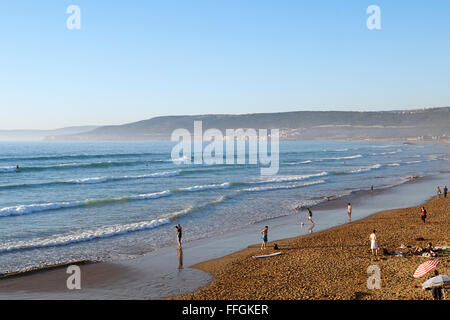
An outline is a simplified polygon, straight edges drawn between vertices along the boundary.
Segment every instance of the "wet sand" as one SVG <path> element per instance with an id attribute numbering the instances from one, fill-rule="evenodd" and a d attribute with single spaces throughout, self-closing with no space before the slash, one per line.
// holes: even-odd
<path id="1" fill-rule="evenodd" d="M 438 258 L 428 258 L 411 254 L 411 249 L 398 249 L 401 244 L 408 246 L 425 246 L 430 241 L 435 246 L 450 246 L 450 196 L 445 199 L 435 197 L 424 204 L 428 212 L 428 217 L 424 225 L 420 218 L 420 206 L 408 208 L 382 211 L 360 220 L 308 235 L 276 241 L 283 255 L 260 259 L 251 257 L 262 253 L 259 243 L 246 249 L 221 258 L 199 263 L 192 267 L 211 273 L 214 278 L 210 284 L 194 292 L 174 297 L 174 299 L 222 300 L 227 299 L 382 299 L 431 299 L 431 291 L 421 289 L 421 284 L 433 275 L 429 274 L 416 280 L 412 276 L 417 266 L 430 259 L 438 259 L 441 263 L 437 269 L 442 274 L 450 274 L 450 253 L 438 253 Z M 373 264 L 381 269 L 381 289 L 368 289 L 366 283 L 370 275 L 366 269 Z M 369 234 L 376 228 L 380 248 L 378 257 L 372 256 L 369 245 Z M 405 257 L 382 255 L 383 248 L 405 252 Z M 264 254 L 272 253 L 279 250 L 265 249 Z M 274 243 L 269 241 L 268 247 L 272 247 Z M 415 240 L 420 237 L 425 239 L 422 241 Z"/>
<path id="2" fill-rule="evenodd" d="M 0 286 L 0 292 L 7 292 L 25 291 L 38 293 L 41 292 L 55 292 L 68 291 L 66 283 L 71 274 L 66 273 L 69 265 L 77 265 L 80 269 L 83 288 L 99 288 L 124 277 L 127 273 L 127 268 L 118 264 L 106 263 L 91 263 L 87 261 L 81 261 L 79 262 L 65 263 L 60 265 L 50 266 L 43 269 L 38 269 L 14 274 L 10 274 L 1 277 Z"/>

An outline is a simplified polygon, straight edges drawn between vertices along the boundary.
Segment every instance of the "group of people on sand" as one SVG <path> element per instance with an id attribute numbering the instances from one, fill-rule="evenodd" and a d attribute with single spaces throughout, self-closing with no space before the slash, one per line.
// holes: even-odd
<path id="1" fill-rule="evenodd" d="M 265 226 L 263 230 L 259 231 L 262 236 L 262 240 L 261 249 L 262 250 L 266 249 L 266 245 L 268 241 L 268 226 Z M 313 220 L 312 219 L 312 212 L 310 208 L 306 208 L 306 212 L 307 220 L 311 223 L 311 227 L 309 229 L 309 233 L 312 233 L 312 229 L 314 228 L 315 224 Z M 350 224 L 351 221 L 352 207 L 351 203 L 348 203 L 347 208 L 348 220 Z M 298 212 L 302 211 L 302 207 L 303 206 L 299 205 L 294 209 Z M 305 223 L 301 222 L 301 226 L 305 225 L 303 224 Z"/>
<path id="2" fill-rule="evenodd" d="M 446 185 L 445 185 L 443 189 L 443 194 L 445 199 L 446 198 L 448 193 L 448 189 Z M 436 192 L 439 199 L 441 196 L 442 192 L 439 186 L 436 187 Z"/>
<path id="3" fill-rule="evenodd" d="M 377 240 L 376 230 L 373 230 L 369 237 L 370 243 L 370 248 L 373 255 L 377 256 L 379 248 Z M 260 232 L 262 239 L 261 250 L 265 250 L 268 240 L 268 226 L 265 226 Z M 433 251 L 431 242 L 427 247 L 423 248 L 419 247 L 415 249 L 414 253 L 429 253 L 433 258 L 437 254 Z M 175 228 L 177 233 L 177 237 L 178 247 L 181 248 L 182 228 L 179 223 Z M 312 212 L 310 208 L 306 208 L 307 216 L 307 220 L 311 223 L 310 234 L 315 224 L 312 219 Z M 348 222 L 351 223 L 352 207 L 351 203 L 347 203 L 347 210 Z M 421 218 L 424 224 L 426 222 L 427 214 L 425 207 L 421 207 Z M 443 189 L 443 193 L 445 198 L 447 197 L 448 189 L 446 185 Z M 441 190 L 439 186 L 436 189 L 439 198 L 441 194 Z M 294 209 L 299 212 L 302 210 L 302 206 L 299 205 Z M 371 188 L 371 192 L 373 192 L 373 185 Z M 301 223 L 302 227 L 304 224 L 302 221 Z"/>
<path id="4" fill-rule="evenodd" d="M 419 254 L 423 256 L 434 257 L 438 256 L 437 255 L 436 251 L 435 251 L 431 242 L 429 242 L 427 246 L 423 248 L 421 247 L 417 247 L 414 249 L 413 254 Z"/>

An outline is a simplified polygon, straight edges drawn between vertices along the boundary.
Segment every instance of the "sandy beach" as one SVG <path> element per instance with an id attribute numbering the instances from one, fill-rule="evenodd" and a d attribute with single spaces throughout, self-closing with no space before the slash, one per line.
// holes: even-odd
<path id="1" fill-rule="evenodd" d="M 263 254 L 281 251 L 282 255 L 257 260 L 253 256 L 262 254 L 259 243 L 225 257 L 196 264 L 192 267 L 211 273 L 214 277 L 213 281 L 208 285 L 192 293 L 178 296 L 173 299 L 204 299 L 208 300 L 223 299 L 259 299 L 263 300 L 286 299 L 431 299 L 431 291 L 421 289 L 421 284 L 433 275 L 431 273 L 418 279 L 413 278 L 413 274 L 418 265 L 430 259 L 438 259 L 441 263 L 437 269 L 441 274 L 450 274 L 449 253 L 439 253 L 437 258 L 428 258 L 412 254 L 412 249 L 399 249 L 399 245 L 424 247 L 428 242 L 432 242 L 433 246 L 448 246 L 450 241 L 450 226 L 449 219 L 450 197 L 444 198 L 435 197 L 424 204 L 428 212 L 428 217 L 425 224 L 420 219 L 420 206 L 408 208 L 383 211 L 357 221 L 308 235 L 277 241 L 280 250 L 272 250 L 274 242 L 269 242 L 268 248 Z M 366 283 L 369 276 L 366 269 L 372 265 L 379 266 L 381 273 L 381 289 L 368 289 Z M 372 256 L 369 245 L 369 236 L 373 229 L 377 230 L 380 249 L 377 257 Z M 404 252 L 406 257 L 401 257 L 381 254 L 383 248 L 390 251 L 395 250 Z M 425 239 L 418 242 L 418 238 Z"/>

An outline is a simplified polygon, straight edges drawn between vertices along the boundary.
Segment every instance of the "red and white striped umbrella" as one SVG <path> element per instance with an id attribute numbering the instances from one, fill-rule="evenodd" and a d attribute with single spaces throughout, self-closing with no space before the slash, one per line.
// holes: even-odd
<path id="1" fill-rule="evenodd" d="M 423 276 L 437 267 L 440 263 L 440 261 L 436 260 L 429 260 L 429 261 L 422 263 L 416 270 L 413 276 L 414 278 L 418 278 Z"/>

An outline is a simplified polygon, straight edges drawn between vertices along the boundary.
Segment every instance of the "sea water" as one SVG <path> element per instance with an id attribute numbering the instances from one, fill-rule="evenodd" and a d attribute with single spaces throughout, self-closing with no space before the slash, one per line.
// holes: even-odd
<path id="1" fill-rule="evenodd" d="M 176 243 L 175 225 L 179 223 L 183 226 L 183 242 L 216 236 L 273 218 L 294 214 L 296 205 L 315 206 L 330 197 L 341 197 L 360 190 L 368 190 L 372 186 L 377 189 L 403 184 L 413 176 L 426 176 L 449 170 L 450 149 L 447 145 L 393 143 L 304 141 L 306 142 L 280 142 L 280 169 L 276 176 L 260 176 L 260 166 L 247 164 L 219 165 L 180 164 L 171 160 L 172 142 L 67 142 L 0 143 L 0 273 L 6 273 L 76 260 L 112 261 L 132 258 Z"/>

